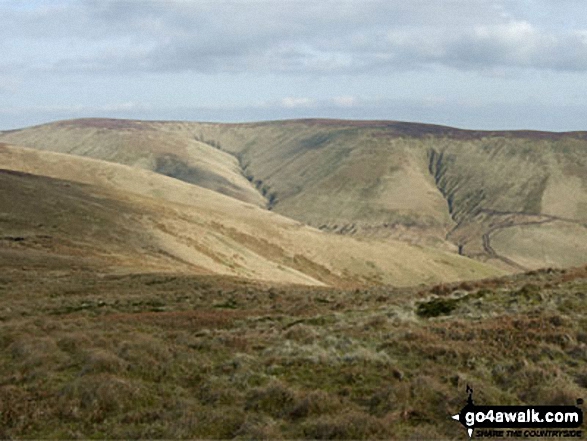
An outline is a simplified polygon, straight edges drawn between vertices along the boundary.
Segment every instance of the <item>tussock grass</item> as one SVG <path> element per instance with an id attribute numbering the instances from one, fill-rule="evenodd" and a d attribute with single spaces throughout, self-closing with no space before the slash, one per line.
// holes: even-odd
<path id="1" fill-rule="evenodd" d="M 212 277 L 126 276 L 106 277 L 72 269 L 65 277 L 55 278 L 51 272 L 3 272 L 10 288 L 2 290 L 3 305 L 11 305 L 11 312 L 0 324 L 0 435 L 4 438 L 110 438 L 303 439 L 465 439 L 466 433 L 448 417 L 465 405 L 467 383 L 473 387 L 477 404 L 572 404 L 587 392 L 584 368 L 587 358 L 587 345 L 584 295 L 587 282 L 587 270 L 537 272 L 503 279 L 444 286 L 442 294 L 436 287 L 398 290 L 384 287 L 344 291 L 298 287 L 274 287 Z M 79 303 L 99 298 L 107 305 L 55 315 L 51 312 L 72 300 L 61 292 L 75 290 Z M 448 315 L 418 315 L 419 306 L 432 300 L 460 299 Z M 152 302 L 138 299 L 158 299 L 162 311 L 152 311 Z M 213 308 L 233 298 L 235 308 Z"/>

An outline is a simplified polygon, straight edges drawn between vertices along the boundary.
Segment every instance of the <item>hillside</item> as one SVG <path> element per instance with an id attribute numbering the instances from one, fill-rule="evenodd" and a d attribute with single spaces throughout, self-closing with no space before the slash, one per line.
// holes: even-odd
<path id="1" fill-rule="evenodd" d="M 587 266 L 576 266 L 587 259 L 586 141 L 583 133 L 471 132 L 436 126 L 390 122 L 300 121 L 236 124 L 122 121 L 96 119 L 59 122 L 0 134 L 0 438 L 131 439 L 469 439 L 460 424 L 449 418 L 465 405 L 468 385 L 473 387 L 476 405 L 573 405 L 587 391 L 587 325 L 586 314 Z M 539 267 L 549 267 L 515 275 L 510 272 Z M 173 166 L 160 166 L 171 156 Z"/>
<path id="2" fill-rule="evenodd" d="M 179 274 L 101 274 L 80 264 L 76 267 L 53 260 L 44 260 L 45 268 L 14 261 L 0 265 L 0 290 L 4 304 L 0 311 L 0 438 L 7 439 L 231 439 L 469 439 L 463 427 L 449 417 L 465 406 L 467 385 L 473 387 L 476 404 L 525 405 L 571 405 L 587 391 L 587 348 L 585 288 L 587 284 L 587 268 L 538 272 L 479 282 L 404 289 L 386 287 L 346 290 L 312 287 L 274 286 L 220 277 Z"/>
<path id="3" fill-rule="evenodd" d="M 326 233 L 266 210 L 207 189 L 137 168 L 86 158 L 5 145 L 0 145 L 0 162 L 4 170 L 2 174 L 3 221 L 0 225 L 1 251 L 8 256 L 17 252 L 25 259 L 28 251 L 64 257 L 83 256 L 100 263 L 102 271 L 143 272 L 162 271 L 178 273 L 217 274 L 283 283 L 341 286 L 354 286 L 366 284 L 392 284 L 400 286 L 487 277 L 502 273 L 494 268 L 467 258 L 434 249 L 414 246 L 398 241 L 381 242 Z"/>
<path id="4" fill-rule="evenodd" d="M 85 119 L 61 122 L 0 134 L 0 140 L 30 147 L 93 157 L 147 168 L 256 204 L 319 229 L 359 237 L 381 240 L 394 239 L 462 254 L 510 271 L 553 266 L 578 265 L 587 261 L 585 246 L 568 246 L 570 241 L 576 244 L 587 244 L 587 133 L 575 133 L 466 131 L 447 127 L 387 121 L 304 120 L 241 124 L 154 122 Z M 197 166 L 209 172 L 179 173 L 161 166 L 162 157 L 173 155 L 181 170 Z M 218 185 L 219 176 L 234 183 L 234 187 Z"/>
<path id="5" fill-rule="evenodd" d="M 111 120 L 106 124 L 98 120 L 85 120 L 83 127 L 78 130 L 72 127 L 67 122 L 44 125 L 28 129 L 1 133 L 0 137 L 4 142 L 45 150 L 104 160 L 152 171 L 205 187 L 247 202 L 264 206 L 265 200 L 242 174 L 236 157 L 223 152 L 184 133 L 178 134 L 165 130 L 154 130 L 149 122 Z"/>
<path id="6" fill-rule="evenodd" d="M 409 123 L 307 120 L 232 126 L 204 126 L 201 130 L 217 131 L 220 145 L 238 156 L 246 171 L 273 195 L 275 211 L 324 229 L 350 234 L 398 237 L 416 241 L 431 235 L 459 247 L 461 253 L 506 264 L 519 269 L 584 263 L 587 259 L 584 247 L 566 249 L 570 230 L 578 243 L 587 243 L 587 133 L 507 132 L 480 132 Z M 493 237 L 499 230 L 501 237 L 509 227 L 519 231 L 527 230 L 540 241 L 540 231 L 548 231 L 549 245 L 557 249 L 551 253 L 528 247 L 520 234 L 509 234 L 509 248 L 492 246 Z M 566 253 L 564 263 L 553 256 Z M 555 231 L 560 229 L 560 239 Z"/>

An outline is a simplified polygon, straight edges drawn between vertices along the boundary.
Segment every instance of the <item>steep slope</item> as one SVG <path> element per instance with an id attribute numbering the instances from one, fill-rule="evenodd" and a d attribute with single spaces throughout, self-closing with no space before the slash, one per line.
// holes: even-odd
<path id="1" fill-rule="evenodd" d="M 206 173 L 175 173 L 176 177 L 256 204 L 322 230 L 382 240 L 395 239 L 458 253 L 513 270 L 584 263 L 587 257 L 581 247 L 571 247 L 563 259 L 562 251 L 547 253 L 527 245 L 527 234 L 539 240 L 543 228 L 549 247 L 563 249 L 570 237 L 587 242 L 587 133 L 507 132 L 469 131 L 440 126 L 388 121 L 299 120 L 241 124 L 170 122 L 144 122 L 88 119 L 63 122 L 1 134 L 0 138 L 36 148 L 70 152 L 133 165 L 145 166 L 137 157 L 156 157 L 161 153 L 160 143 L 166 146 L 166 153 L 178 156 L 184 144 L 200 146 L 199 159 L 204 165 L 209 155 L 219 158 L 209 169 L 212 175 L 238 176 L 239 195 L 221 188 L 206 178 Z M 231 173 L 220 173 L 220 164 L 230 164 Z M 174 175 L 160 165 L 146 168 Z M 500 245 L 508 236 L 508 247 Z"/>
<path id="2" fill-rule="evenodd" d="M 25 268 L 38 266 L 59 268 L 60 266 L 77 267 L 105 268 L 109 265 L 137 266 L 148 269 L 154 262 L 153 253 L 144 248 L 145 236 L 127 221 L 127 217 L 137 216 L 138 212 L 131 206 L 113 198 L 108 193 L 89 186 L 0 168 L 0 261 L 3 267 L 14 265 Z"/>
<path id="3" fill-rule="evenodd" d="M 49 188 L 72 185 L 77 192 L 87 192 L 90 196 L 84 207 L 92 207 L 101 212 L 103 208 L 96 198 L 111 206 L 109 221 L 104 227 L 94 225 L 92 212 L 76 212 L 79 198 L 71 199 L 66 192 L 61 200 L 57 189 L 48 200 L 57 199 L 20 231 L 6 231 L 6 237 L 36 237 L 43 234 L 55 224 L 61 241 L 74 241 L 75 254 L 63 251 L 64 257 L 82 253 L 100 258 L 105 263 L 127 270 L 190 272 L 229 275 L 274 282 L 340 286 L 387 283 L 401 285 L 481 278 L 503 273 L 490 266 L 453 254 L 394 241 L 381 242 L 325 233 L 251 204 L 245 203 L 209 190 L 141 169 L 86 158 L 5 145 L 0 147 L 0 163 L 4 169 L 36 175 L 44 175 L 43 179 L 59 180 Z M 33 186 L 19 204 L 3 203 L 6 228 L 10 229 L 22 219 L 28 219 L 29 211 L 34 210 L 36 176 L 28 180 Z M 103 234 L 115 236 L 116 251 L 109 252 L 111 242 L 101 239 Z M 14 192 L 7 187 L 2 189 L 6 202 Z M 69 237 L 70 223 L 79 234 Z M 26 248 L 31 241 L 27 239 L 16 244 Z M 94 238 L 90 233 L 85 240 L 84 229 L 99 235 Z M 86 185 L 79 188 L 75 181 Z"/>
<path id="4" fill-rule="evenodd" d="M 67 121 L 33 127 L 28 129 L 5 132 L 0 135 L 1 140 L 8 143 L 45 150 L 82 156 L 114 162 L 157 172 L 161 174 L 199 185 L 244 201 L 265 207 L 266 201 L 243 175 L 235 157 L 185 134 L 176 134 L 154 126 L 149 122 L 90 119 L 86 120 Z"/>
<path id="5" fill-rule="evenodd" d="M 507 132 L 481 132 L 412 123 L 312 120 L 226 126 L 205 124 L 198 129 L 238 156 L 253 180 L 257 180 L 272 197 L 274 210 L 315 226 L 344 233 L 395 237 L 414 242 L 432 236 L 439 241 L 445 238 L 458 248 L 460 253 L 519 269 L 587 263 L 587 254 L 581 246 L 566 248 L 570 236 L 580 243 L 587 242 L 587 133 Z M 524 231 L 540 242 L 543 228 L 548 239 L 541 247 L 527 247 L 526 234 L 507 234 L 509 247 L 491 246 L 494 238 L 503 238 L 507 228 Z M 544 247 L 551 248 L 552 252 L 542 252 Z"/>
<path id="6" fill-rule="evenodd" d="M 205 137 L 214 139 L 221 148 L 234 154 L 239 158 L 246 175 L 269 197 L 273 210 L 322 229 L 346 233 L 380 237 L 399 234 L 416 241 L 431 235 L 442 239 L 454 226 L 446 201 L 428 170 L 427 152 L 409 139 L 383 139 L 378 131 L 349 122 L 338 125 L 327 122 L 310 120 L 234 125 L 219 125 L 203 124 L 183 129 L 201 133 Z M 406 227 L 414 232 L 411 236 Z"/>
<path id="7" fill-rule="evenodd" d="M 459 226 L 448 236 L 467 254 L 472 255 L 480 253 L 515 263 L 523 269 L 547 266 L 562 266 L 582 264 L 587 261 L 587 254 L 583 247 L 567 246 L 570 235 L 579 243 L 587 243 L 587 162 L 585 155 L 587 144 L 582 134 L 546 134 L 527 133 L 517 137 L 513 134 L 502 134 L 459 142 L 440 140 L 430 152 L 431 168 L 436 177 L 438 185 L 453 207 L 453 215 Z M 528 247 L 526 231 L 537 241 L 535 247 Z M 508 247 L 503 246 L 504 237 L 508 237 Z M 493 242 L 500 237 L 500 245 Z"/>

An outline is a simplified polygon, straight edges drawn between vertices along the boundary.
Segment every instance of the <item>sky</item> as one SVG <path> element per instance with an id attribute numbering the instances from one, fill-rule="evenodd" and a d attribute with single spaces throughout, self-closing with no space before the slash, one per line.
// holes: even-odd
<path id="1" fill-rule="evenodd" d="M 0 0 L 0 131 L 63 119 L 86 117 L 235 122 L 297 118 L 381 119 L 433 123 L 471 129 L 526 129 L 560 131 L 587 130 L 587 16 L 583 0 L 125 0 Z"/>

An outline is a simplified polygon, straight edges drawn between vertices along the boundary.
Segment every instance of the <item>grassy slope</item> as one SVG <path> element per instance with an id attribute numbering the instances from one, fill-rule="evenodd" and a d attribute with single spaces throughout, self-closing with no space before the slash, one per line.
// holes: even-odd
<path id="1" fill-rule="evenodd" d="M 425 237 L 427 232 L 440 239 L 455 225 L 449 214 L 447 204 L 428 170 L 427 152 L 399 139 L 382 140 L 377 131 L 353 126 L 335 126 L 296 121 L 242 125 L 199 125 L 189 130 L 201 131 L 208 137 L 217 139 L 222 148 L 238 156 L 247 175 L 269 196 L 275 211 L 317 227 L 347 233 L 381 237 L 394 234 L 405 226 L 414 228 L 418 235 Z"/>
<path id="2" fill-rule="evenodd" d="M 564 248 L 570 228 L 578 233 L 577 239 L 587 236 L 587 190 L 587 163 L 584 156 L 587 143 L 570 135 L 548 138 L 514 138 L 503 135 L 460 143 L 440 144 L 437 155 L 439 183 L 455 207 L 454 214 L 461 227 L 451 233 L 454 241 L 462 244 L 465 251 L 470 253 L 483 252 L 483 234 L 492 242 L 496 230 L 502 238 L 510 228 L 516 231 L 531 230 L 536 240 L 540 240 L 541 229 L 549 239 L 544 243 L 544 247 Z M 497 245 L 493 247 L 501 255 L 529 268 L 534 268 L 547 265 L 564 266 L 571 261 L 576 264 L 585 262 L 587 256 L 580 248 L 567 248 L 568 258 L 554 258 L 548 264 L 542 257 L 542 252 L 527 247 L 522 236 L 512 232 L 508 234 L 510 242 L 507 248 Z M 473 224 L 482 225 L 481 231 L 475 235 L 466 234 Z M 559 252 L 553 250 L 553 258 Z"/>
<path id="3" fill-rule="evenodd" d="M 193 271 L 230 275 L 286 283 L 346 285 L 389 283 L 402 286 L 420 283 L 481 278 L 501 273 L 490 266 L 453 254 L 394 241 L 359 240 L 350 237 L 325 233 L 279 215 L 206 189 L 136 168 L 90 159 L 5 145 L 0 147 L 0 160 L 5 168 L 93 185 L 107 192 L 105 197 L 131 206 L 128 213 L 123 209 L 113 212 L 117 223 L 124 226 L 119 235 L 122 249 L 133 250 L 134 264 L 140 266 L 142 253 L 148 253 L 164 271 Z M 91 213 L 63 219 L 60 225 L 66 240 L 70 222 L 83 232 L 84 227 L 91 233 L 94 228 Z M 140 247 L 125 243 L 125 231 L 131 229 L 141 235 Z M 29 205 L 34 208 L 34 192 L 19 205 L 6 205 L 14 210 Z M 14 223 L 14 218 L 27 217 L 27 212 L 9 210 L 8 215 L 13 217 L 8 226 Z M 28 224 L 28 235 L 42 234 L 34 224 Z M 89 251 L 97 243 L 101 248 L 100 238 L 86 245 Z M 64 199 L 63 203 L 70 202 L 75 213 L 77 200 Z M 41 219 L 56 218 L 49 212 L 43 212 Z M 5 189 L 7 199 L 11 192 Z M 52 195 L 58 200 L 59 193 Z"/>
<path id="4" fill-rule="evenodd" d="M 155 131 L 151 123 L 135 121 L 97 120 L 83 120 L 79 122 L 64 122 L 42 125 L 23 130 L 10 131 L 0 135 L 0 140 L 13 144 L 45 150 L 82 156 L 114 162 L 153 171 L 220 192 L 235 198 L 265 207 L 266 201 L 246 179 L 242 174 L 238 162 L 234 157 L 198 140 L 192 136 L 178 135 L 159 125 Z"/>
<path id="5" fill-rule="evenodd" d="M 103 275 L 85 267 L 45 260 L 35 267 L 11 260 L 0 265 L 0 438 L 119 438 L 374 439 L 468 439 L 465 430 L 449 418 L 466 403 L 466 385 L 474 387 L 476 404 L 572 404 L 587 393 L 586 306 L 587 268 L 568 271 L 542 272 L 498 280 L 402 290 L 383 288 L 341 291 L 324 288 L 273 287 L 217 277 L 159 274 Z"/>
<path id="6" fill-rule="evenodd" d="M 278 275 L 304 273 L 331 283 L 376 281 L 374 267 L 388 274 L 420 280 L 436 271 L 445 272 L 469 260 L 419 247 L 329 235 L 249 204 L 143 170 L 87 159 L 0 145 L 0 168 L 17 170 L 0 173 L 0 438 L 222 438 L 467 439 L 463 427 L 449 418 L 465 404 L 467 383 L 474 387 L 476 404 L 572 404 L 586 393 L 587 328 L 586 314 L 587 268 L 541 271 L 493 280 L 413 288 L 364 287 L 350 290 L 255 283 L 226 277 L 196 274 L 213 270 L 184 261 L 197 254 L 199 262 L 206 265 L 204 245 L 230 259 L 233 253 L 248 253 L 245 262 L 258 260 L 264 269 L 271 260 Z M 469 228 L 480 237 L 489 230 L 490 244 L 499 253 L 519 253 L 529 259 L 545 250 L 522 251 L 516 243 L 535 248 L 536 235 L 547 235 L 554 245 L 565 231 L 567 259 L 582 222 L 569 214 L 580 210 L 583 193 L 543 197 L 550 213 L 477 213 L 459 228 Z M 567 187 L 582 184 L 582 162 L 578 161 Z M 318 268 L 328 265 L 360 273 L 328 275 Z M 474 178 L 459 192 L 476 185 Z"/>
<path id="7" fill-rule="evenodd" d="M 54 261 L 63 266 L 74 266 L 83 265 L 105 269 L 109 265 L 119 265 L 131 268 L 161 270 L 162 266 L 156 264 L 154 253 L 149 251 L 148 236 L 127 219 L 136 218 L 142 214 L 131 205 L 113 197 L 111 193 L 97 188 L 15 171 L 0 169 L 0 248 L 0 260 L 3 264 L 16 261 L 25 266 L 41 264 L 45 261 Z"/>
<path id="8" fill-rule="evenodd" d="M 574 266 L 584 263 L 587 252 L 587 227 L 572 223 L 552 221 L 546 224 L 513 227 L 497 231 L 492 237 L 492 245 L 497 253 L 508 256 L 525 266 L 530 268 L 551 267 L 559 265 L 566 266 Z"/>
<path id="9" fill-rule="evenodd" d="M 569 227 L 579 231 L 579 237 L 585 236 L 587 219 L 587 139 L 584 133 L 502 132 L 475 132 L 428 125 L 386 122 L 332 121 L 309 120 L 225 126 L 221 125 L 202 125 L 199 129 L 239 156 L 246 169 L 275 199 L 273 210 L 314 225 L 349 233 L 374 234 L 380 237 L 389 234 L 409 240 L 431 234 L 442 240 L 447 232 L 447 238 L 468 255 L 496 259 L 504 263 L 522 264 L 530 268 L 544 265 L 544 260 L 512 235 L 508 250 L 501 247 L 498 255 L 491 248 L 492 234 L 496 227 L 539 230 L 543 224 L 552 240 L 565 243 Z M 587 258 L 583 250 L 570 248 L 567 252 L 574 254 L 568 259 L 552 259 L 549 264 L 556 266 L 584 262 Z M 560 226 L 560 239 L 556 231 Z"/>
<path id="10" fill-rule="evenodd" d="M 508 234 L 512 241 L 508 247 L 491 245 L 494 237 L 503 237 L 506 228 L 530 229 L 532 235 L 544 226 L 552 243 L 564 243 L 569 229 L 577 229 L 580 238 L 587 234 L 587 161 L 584 154 L 587 144 L 585 133 L 501 132 L 472 132 L 437 126 L 392 122 L 308 120 L 242 124 L 214 124 L 101 120 L 75 120 L 2 134 L 0 138 L 39 148 L 46 148 L 126 163 L 144 164 L 144 158 L 160 157 L 162 152 L 187 157 L 182 153 L 185 144 L 196 143 L 199 149 L 196 157 L 203 163 L 209 155 L 216 155 L 209 169 L 213 175 L 239 177 L 240 198 L 267 205 L 274 211 L 318 228 L 364 237 L 393 238 L 457 252 L 459 246 L 462 253 L 511 269 L 533 268 L 545 265 L 545 260 L 524 242 L 521 234 Z M 569 258 L 549 260 L 553 266 L 584 262 L 586 255 L 578 248 L 567 251 L 574 254 Z M 214 189 L 218 187 L 199 173 L 185 175 L 175 173 L 177 177 Z M 170 171 L 150 165 L 153 170 Z"/>

